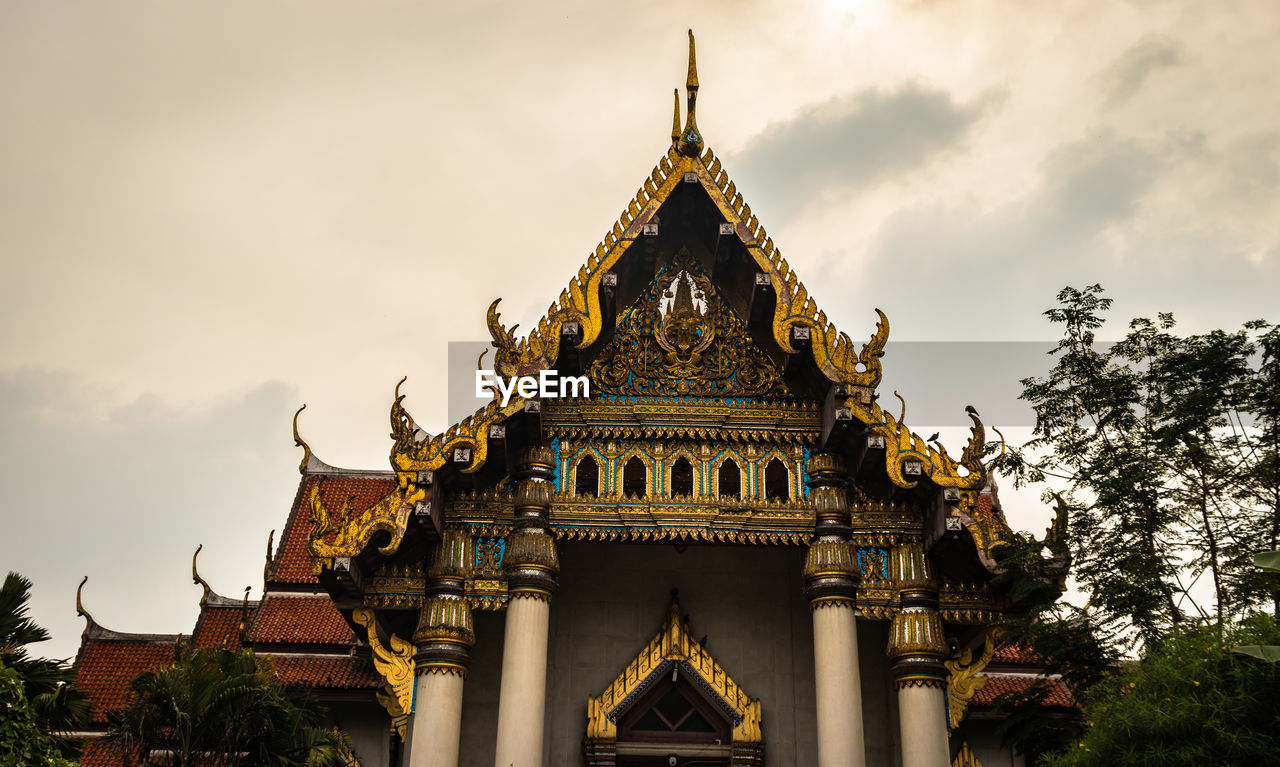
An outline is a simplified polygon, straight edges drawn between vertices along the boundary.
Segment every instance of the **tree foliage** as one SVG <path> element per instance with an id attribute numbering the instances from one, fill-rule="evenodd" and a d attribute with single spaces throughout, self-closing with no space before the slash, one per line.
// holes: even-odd
<path id="1" fill-rule="evenodd" d="M 0 667 L 0 767 L 71 767 L 72 763 L 64 757 L 56 742 L 39 725 L 36 714 L 26 697 L 24 682 L 14 669 Z"/>
<path id="2" fill-rule="evenodd" d="M 288 689 L 275 682 L 271 659 L 246 651 L 192 649 L 184 645 L 175 645 L 174 663 L 167 668 L 139 675 L 130 683 L 130 702 L 122 710 L 109 714 L 110 738 L 125 755 L 128 763 L 146 765 L 158 763 L 173 767 L 236 767 L 240 765 L 337 767 L 350 761 L 349 743 L 338 730 L 326 727 L 322 710 L 301 691 Z"/>
<path id="3" fill-rule="evenodd" d="M 1033 439 L 1006 462 L 1019 483 L 1048 481 L 1070 508 L 1068 537 L 1076 580 L 1091 594 L 1091 620 L 1115 642 L 1137 644 L 1158 642 L 1168 631 L 1192 618 L 1223 623 L 1263 604 L 1280 613 L 1280 591 L 1252 565 L 1253 552 L 1280 546 L 1280 327 L 1252 321 L 1239 331 L 1178 335 L 1172 315 L 1134 319 L 1123 339 L 1107 346 L 1096 341 L 1111 303 L 1097 284 L 1083 289 L 1065 288 L 1046 316 L 1064 332 L 1053 353 L 1057 361 L 1047 377 L 1025 379 L 1023 395 L 1037 413 Z M 1200 578 L 1208 578 L 1213 602 L 1192 597 Z"/>
<path id="4" fill-rule="evenodd" d="M 1164 767 L 1215 765 L 1275 765 L 1280 745 L 1280 666 L 1231 651 L 1244 645 L 1275 645 L 1280 643 L 1280 628 L 1273 617 L 1260 613 L 1220 632 L 1215 625 L 1182 627 L 1157 646 L 1150 647 L 1143 659 L 1105 677 L 1084 695 L 1083 711 L 1087 726 L 1078 740 L 1046 762 L 1050 767 L 1085 767 L 1117 765 Z"/>
<path id="5" fill-rule="evenodd" d="M 21 686 L 22 703 L 5 703 L 15 707 L 29 709 L 34 726 L 43 733 L 42 740 L 47 742 L 63 756 L 73 756 L 78 752 L 75 743 L 58 734 L 75 730 L 89 718 L 88 700 L 73 686 L 75 671 L 64 661 L 33 657 L 28 646 L 49 640 L 50 633 L 30 619 L 27 609 L 32 583 L 17 573 L 9 572 L 0 588 L 0 670 L 7 670 L 6 679 L 16 679 Z"/>

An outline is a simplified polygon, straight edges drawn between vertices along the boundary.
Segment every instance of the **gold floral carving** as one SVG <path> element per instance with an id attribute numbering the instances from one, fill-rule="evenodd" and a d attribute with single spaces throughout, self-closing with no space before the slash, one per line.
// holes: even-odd
<path id="1" fill-rule="evenodd" d="M 660 631 L 616 679 L 598 696 L 588 698 L 587 742 L 591 743 L 610 742 L 617 738 L 616 720 L 628 704 L 634 702 L 636 695 L 646 689 L 656 675 L 664 674 L 675 663 L 687 673 L 692 672 L 698 676 L 700 685 L 711 692 L 733 712 L 736 722 L 732 735 L 733 746 L 759 745 L 762 741 L 760 701 L 747 695 L 688 632 L 681 618 L 678 601 L 673 599 L 665 622 Z"/>
<path id="2" fill-rule="evenodd" d="M 667 267 L 663 268 L 624 316 L 611 341 L 591 365 L 588 376 L 599 393 L 630 396 L 766 397 L 775 398 L 788 394 L 778 369 L 751 339 L 744 324 L 728 306 L 701 265 L 683 248 Z"/>
<path id="3" fill-rule="evenodd" d="M 368 642 L 372 651 L 375 668 L 385 681 L 385 688 L 376 693 L 377 700 L 392 718 L 392 728 L 403 740 L 407 734 L 407 723 L 411 713 L 414 681 L 414 648 L 412 644 L 392 634 L 388 636 L 390 647 L 384 646 L 379 638 L 374 611 L 366 607 L 354 609 L 352 616 L 354 621 L 366 630 Z"/>
<path id="4" fill-rule="evenodd" d="M 321 477 L 312 486 L 309 497 L 311 529 L 307 546 L 317 573 L 326 567 L 332 566 L 332 559 L 338 557 L 354 557 L 361 553 L 376 533 L 385 532 L 391 534 L 388 543 L 377 550 L 384 555 L 396 553 L 403 539 L 414 504 L 425 497 L 425 491 L 407 487 L 403 482 L 393 491 L 353 519 L 349 499 L 344 501 L 338 515 L 342 523 L 333 537 L 328 537 L 334 532 L 331 514 L 321 500 L 321 490 L 325 480 Z"/>

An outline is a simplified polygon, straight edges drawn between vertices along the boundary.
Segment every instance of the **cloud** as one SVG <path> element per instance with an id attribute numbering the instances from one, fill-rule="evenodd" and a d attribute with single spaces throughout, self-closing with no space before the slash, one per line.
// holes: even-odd
<path id="1" fill-rule="evenodd" d="M 935 156 L 958 145 L 990 105 L 990 99 L 959 104 L 947 92 L 909 84 L 894 90 L 869 90 L 838 97 L 824 103 L 808 106 L 784 121 L 772 123 L 727 159 L 735 177 L 749 193 L 753 207 L 767 212 L 769 221 L 784 221 L 797 213 L 799 205 L 819 199 L 824 192 L 855 188 L 872 189 L 872 181 L 891 174 L 899 174 L 926 165 Z"/>
<path id="2" fill-rule="evenodd" d="M 201 572 L 222 594 L 237 595 L 246 584 L 258 588 L 268 529 L 282 527 L 296 487 L 297 452 L 289 436 L 289 418 L 298 396 L 292 387 L 275 381 L 224 397 L 207 406 L 179 407 L 150 394 L 123 403 L 113 402 L 112 392 L 72 374 L 21 368 L 0 373 L 0 486 L 4 487 L 3 514 L 6 533 L 0 546 L 5 568 L 21 572 L 34 581 L 33 611 L 37 621 L 51 630 L 55 638 L 39 652 L 59 657 L 74 654 L 82 624 L 70 607 L 80 575 L 90 575 L 85 605 L 104 626 L 122 631 L 185 632 L 192 629 L 199 594 L 188 578 L 190 554 L 202 542 Z"/>
<path id="3" fill-rule="evenodd" d="M 1140 90 L 1152 74 L 1162 69 L 1174 67 L 1183 63 L 1184 59 L 1182 49 L 1174 40 L 1163 36 L 1147 36 L 1126 51 L 1103 75 L 1107 90 L 1106 103 L 1111 107 L 1122 105 Z"/>

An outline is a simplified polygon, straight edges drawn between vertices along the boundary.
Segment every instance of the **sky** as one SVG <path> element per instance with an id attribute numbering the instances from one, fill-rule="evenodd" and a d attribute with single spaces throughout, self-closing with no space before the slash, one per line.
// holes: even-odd
<path id="1" fill-rule="evenodd" d="M 386 468 L 391 389 L 406 374 L 406 405 L 425 429 L 444 429 L 447 344 L 484 339 L 487 304 L 502 296 L 505 321 L 529 328 L 573 276 L 669 145 L 672 88 L 684 84 L 688 26 L 698 35 L 699 128 L 781 250 L 830 319 L 856 339 L 870 336 L 877 306 L 889 315 L 895 342 L 1045 342 L 1056 335 L 1042 315 L 1062 286 L 1101 283 L 1115 300 L 1113 338 L 1130 318 L 1171 310 L 1188 332 L 1280 317 L 1280 116 L 1273 79 L 1280 52 L 1280 5 L 1262 0 L 1142 0 L 1074 5 L 1033 0 L 852 0 L 623 3 L 563 0 L 536 3 L 268 0 L 219 2 L 0 0 L 0 515 L 0 566 L 34 580 L 33 616 L 55 635 L 40 651 L 55 658 L 74 655 L 83 623 L 73 612 L 75 585 L 86 574 L 85 606 L 108 629 L 145 632 L 191 631 L 201 590 L 189 581 L 190 554 L 202 543 L 201 574 L 225 596 L 259 588 L 268 530 L 282 527 L 299 480 L 289 418 L 303 401 L 302 433 L 325 462 L 355 468 Z M 928 403 L 907 420 L 920 434 L 967 404 L 1004 413 L 1017 393 L 1016 379 L 1044 366 L 1036 354 L 995 374 L 974 359 L 896 368 L 891 346 L 882 387 Z M 1034 491 L 1005 494 L 1012 526 L 1039 531 L 1048 523 Z M 957 454 L 965 430 L 952 426 L 943 437 Z M 1025 439 L 1029 431 L 1012 416 L 1006 435 Z"/>

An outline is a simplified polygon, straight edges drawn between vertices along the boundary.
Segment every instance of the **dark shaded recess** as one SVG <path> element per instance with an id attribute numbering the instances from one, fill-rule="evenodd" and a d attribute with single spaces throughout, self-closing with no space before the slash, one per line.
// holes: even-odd
<path id="1" fill-rule="evenodd" d="M 721 498 L 741 499 L 741 471 L 733 459 L 727 459 L 720 464 L 718 471 L 718 493 Z"/>
<path id="2" fill-rule="evenodd" d="M 670 495 L 675 496 L 692 496 L 694 485 L 693 469 L 689 461 L 683 456 L 676 460 L 671 469 L 671 480 Z"/>
<path id="3" fill-rule="evenodd" d="M 647 469 L 644 463 L 640 458 L 633 456 L 624 464 L 622 487 L 623 494 L 635 497 L 644 497 L 647 493 Z"/>
<path id="4" fill-rule="evenodd" d="M 765 495 L 767 500 L 774 501 L 787 501 L 789 497 L 789 476 L 786 468 L 779 459 L 774 458 L 767 465 L 765 471 Z"/>
<path id="5" fill-rule="evenodd" d="M 599 493 L 599 470 L 598 465 L 594 458 L 588 455 L 582 458 L 577 465 L 575 473 L 575 494 L 579 496 L 597 497 Z"/>

